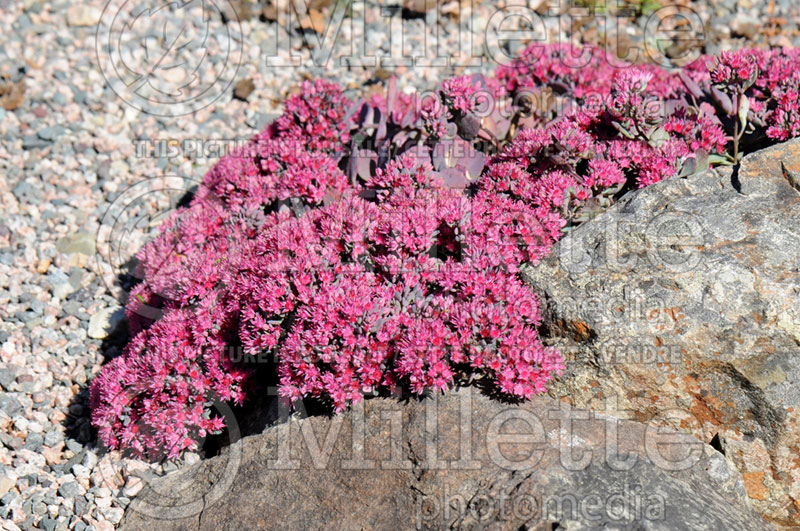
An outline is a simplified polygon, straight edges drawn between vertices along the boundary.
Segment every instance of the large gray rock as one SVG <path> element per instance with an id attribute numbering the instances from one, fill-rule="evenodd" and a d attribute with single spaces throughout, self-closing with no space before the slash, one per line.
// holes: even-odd
<path id="1" fill-rule="evenodd" d="M 718 447 L 743 475 L 748 495 L 759 513 L 781 525 L 800 525 L 800 238 L 800 142 L 795 141 L 747 156 L 735 177 L 730 170 L 662 182 L 626 196 L 621 202 L 564 238 L 549 258 L 525 274 L 547 302 L 548 339 L 569 357 L 568 369 L 552 391 L 575 405 L 643 421 L 653 420 L 690 433 Z"/>
<path id="2" fill-rule="evenodd" d="M 127 510 L 122 529 L 204 529 L 211 530 L 272 529 L 494 529 L 553 528 L 554 522 L 566 529 L 764 529 L 769 527 L 748 504 L 741 477 L 729 468 L 722 454 L 692 437 L 574 409 L 566 404 L 544 396 L 519 405 L 508 405 L 469 388 L 409 403 L 379 397 L 334 418 L 312 417 L 277 425 L 228 447 L 225 453 L 175 474 L 150 481 Z"/>

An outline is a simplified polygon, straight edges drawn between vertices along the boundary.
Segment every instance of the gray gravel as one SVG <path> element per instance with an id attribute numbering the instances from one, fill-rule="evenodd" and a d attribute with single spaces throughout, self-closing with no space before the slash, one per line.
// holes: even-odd
<path id="1" fill-rule="evenodd" d="M 350 40 L 366 43 L 360 48 L 376 54 L 390 52 L 387 21 L 376 4 L 356 5 L 351 15 L 366 25 L 345 23 L 331 60 L 324 66 L 314 65 L 296 22 L 282 25 L 258 15 L 262 7 L 249 3 L 256 16 L 241 19 L 241 39 L 233 43 L 241 66 L 223 76 L 218 98 L 193 114 L 178 115 L 193 108 L 191 102 L 145 108 L 104 74 L 115 60 L 98 59 L 97 50 L 108 55 L 108 46 L 96 46 L 97 23 L 102 31 L 112 28 L 102 2 L 75 4 L 66 1 L 0 0 L 0 82 L 25 84 L 26 90 L 18 106 L 3 97 L 0 113 L 0 311 L 0 520 L 2 529 L 114 529 L 125 507 L 141 488 L 143 469 L 162 474 L 164 468 L 99 450 L 89 424 L 86 386 L 107 358 L 120 353 L 126 339 L 118 314 L 130 283 L 117 279 L 126 261 L 157 229 L 157 222 L 174 207 L 177 198 L 212 165 L 217 156 L 191 147 L 203 141 L 246 139 L 280 113 L 280 101 L 308 77 L 323 76 L 338 80 L 353 96 L 373 89 L 392 72 L 401 87 L 429 88 L 445 74 L 464 71 L 460 66 L 357 66 L 368 61 L 363 56 L 344 59 Z M 766 45 L 798 45 L 798 7 L 793 1 L 726 0 L 691 4 L 709 30 L 705 46 L 712 52 L 753 42 Z M 452 15 L 413 15 L 396 10 L 391 22 L 403 25 L 404 45 L 410 53 L 423 55 L 425 36 L 438 26 L 443 48 L 454 52 L 460 29 Z M 173 13 L 168 23 L 188 28 L 186 54 L 194 53 L 198 36 L 206 35 L 211 63 L 197 70 L 201 80 L 220 68 L 220 43 L 225 41 L 227 27 L 218 16 L 206 25 L 202 16 Z M 289 39 L 298 67 L 269 67 L 264 57 L 275 54 L 275 35 Z M 559 17 L 545 17 L 549 38 L 597 39 L 597 24 L 589 24 L 576 33 L 559 31 Z M 646 17 L 638 17 L 620 30 L 632 42 L 642 42 Z M 233 82 L 251 78 L 256 88 L 244 101 L 233 98 Z M 485 27 L 493 12 L 489 2 L 471 12 L 475 29 Z M 138 202 L 125 199 L 129 188 L 145 181 L 153 183 Z M 133 42 L 123 50 L 123 61 L 135 64 L 142 42 Z M 164 73 L 155 82 L 181 86 L 174 73 Z M 121 207 L 130 225 L 121 230 L 113 224 Z M 477 50 L 485 44 L 483 31 L 472 32 Z M 161 154 L 153 146 L 184 146 Z M 544 13 L 543 2 L 531 0 L 529 6 Z M 289 48 L 281 47 L 276 56 L 289 60 Z M 441 9 L 453 13 L 458 3 L 448 2 Z M 237 1 L 231 9 L 241 12 L 246 5 Z M 157 179 L 166 175 L 180 176 L 173 181 Z M 494 66 L 485 59 L 479 70 Z"/>

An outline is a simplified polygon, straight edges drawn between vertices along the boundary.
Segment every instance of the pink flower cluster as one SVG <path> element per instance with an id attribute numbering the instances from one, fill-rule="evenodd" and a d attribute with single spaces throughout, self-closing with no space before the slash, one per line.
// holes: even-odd
<path id="1" fill-rule="evenodd" d="M 800 55 L 800 49 L 792 48 L 785 48 L 778 50 L 754 50 L 756 64 L 758 75 L 748 94 L 751 111 L 757 119 L 766 129 L 766 136 L 773 140 L 784 141 L 800 135 Z"/>
<path id="2" fill-rule="evenodd" d="M 338 149 L 349 140 L 350 121 L 346 118 L 351 103 L 343 94 L 337 85 L 327 81 L 318 79 L 313 82 L 304 82 L 299 93 L 288 98 L 284 105 L 284 113 L 259 137 L 280 137 L 284 139 L 293 139 L 301 141 L 311 150 L 329 151 Z"/>
<path id="3" fill-rule="evenodd" d="M 612 81 L 617 73 L 626 71 L 631 65 L 619 65 L 619 60 L 606 52 L 604 48 L 589 46 L 578 48 L 568 44 L 550 44 L 546 45 L 534 43 L 520 53 L 519 57 L 506 66 L 498 67 L 496 74 L 498 80 L 509 93 L 517 93 L 524 90 L 538 90 L 547 87 L 566 98 L 581 105 L 590 105 L 597 101 L 606 100 L 612 89 Z M 684 92 L 681 82 L 674 74 L 652 64 L 637 65 L 637 69 L 652 77 L 646 83 L 652 92 L 670 98 L 679 95 Z"/>
<path id="4" fill-rule="evenodd" d="M 458 371 L 480 371 L 495 377 L 502 388 L 524 397 L 543 390 L 544 382 L 562 366 L 558 354 L 542 346 L 537 335 L 538 301 L 514 274 L 521 263 L 542 258 L 554 240 L 524 206 L 498 196 L 480 195 L 470 200 L 462 191 L 444 188 L 429 165 L 421 165 L 411 156 L 400 156 L 367 183 L 368 198 L 349 192 L 340 200 L 299 217 L 281 216 L 272 229 L 256 236 L 238 255 L 229 287 L 232 296 L 243 303 L 239 335 L 246 350 L 276 349 L 282 395 L 293 400 L 307 396 L 328 397 L 339 411 L 369 392 L 406 384 L 413 393 L 450 386 Z"/>
<path id="5" fill-rule="evenodd" d="M 739 114 L 740 108 L 735 108 L 734 100 L 740 94 L 747 99 L 746 117 L 750 127 L 743 139 L 755 145 L 763 144 L 762 140 L 765 135 L 770 140 L 785 141 L 800 134 L 800 106 L 797 99 L 800 94 L 800 49 L 795 48 L 770 49 L 745 49 L 734 52 L 723 52 L 718 58 L 704 57 L 685 67 L 683 79 L 691 95 L 699 101 L 707 102 L 725 113 L 740 120 Z"/>
<path id="6" fill-rule="evenodd" d="M 210 306 L 196 313 L 184 308 L 168 312 L 152 326 L 136 335 L 127 347 L 125 355 L 113 359 L 91 383 L 91 405 L 99 437 L 108 447 L 129 449 L 132 453 L 153 458 L 176 458 L 184 449 L 194 449 L 198 439 L 221 429 L 225 425 L 222 418 L 211 414 L 207 402 L 210 395 L 223 400 L 240 402 L 244 397 L 241 385 L 245 374 L 223 355 L 227 338 L 211 331 L 216 327 L 225 328 L 224 318 L 232 316 L 224 310 L 218 314 L 212 302 Z M 204 317 L 214 324 L 204 322 Z"/>
<path id="7" fill-rule="evenodd" d="M 475 100 L 477 88 L 468 75 L 461 75 L 443 81 L 441 85 L 441 91 L 448 106 L 461 114 L 465 114 L 471 111 L 477 102 Z"/>
<path id="8" fill-rule="evenodd" d="M 720 55 L 709 68 L 711 81 L 720 86 L 726 86 L 752 84 L 758 74 L 758 70 L 755 53 L 750 50 L 741 50 L 737 52 L 722 51 Z"/>
<path id="9" fill-rule="evenodd" d="M 581 59 L 572 47 L 533 45 L 509 66 L 498 68 L 498 74 L 513 97 L 521 92 L 542 93 L 547 90 L 560 93 L 554 106 L 533 110 L 536 127 L 521 130 L 501 153 L 499 159 L 517 161 L 532 177 L 526 187 L 544 187 L 537 200 L 540 206 L 548 203 L 551 210 L 560 211 L 567 221 L 585 220 L 592 210 L 617 194 L 629 183 L 641 188 L 676 174 L 685 162 L 701 149 L 711 152 L 723 152 L 728 141 L 721 123 L 708 105 L 695 107 L 685 100 L 687 92 L 679 77 L 651 65 L 617 68 L 602 49 L 586 48 Z M 582 68 L 571 66 L 579 60 Z"/>
<path id="10" fill-rule="evenodd" d="M 371 393 L 403 388 L 417 395 L 481 376 L 508 395 L 525 398 L 544 391 L 548 381 L 564 367 L 562 357 L 539 338 L 540 302 L 518 275 L 521 266 L 544 258 L 568 226 L 585 221 L 632 188 L 647 186 L 682 172 L 690 160 L 699 161 L 727 153 L 731 103 L 719 87 L 746 81 L 737 94 L 749 96 L 750 128 L 780 140 L 800 133 L 798 54 L 792 51 L 723 55 L 716 65 L 698 62 L 677 75 L 652 66 L 618 69 L 600 49 L 533 45 L 493 78 L 462 76 L 444 81 L 433 99 L 398 92 L 392 83 L 386 97 L 352 103 L 332 82 L 307 82 L 286 103 L 283 115 L 240 150 L 220 160 L 208 174 L 190 204 L 174 213 L 162 226 L 162 234 L 138 253 L 144 281 L 132 291 L 126 310 L 133 338 L 121 356 L 110 362 L 93 381 L 90 392 L 93 420 L 103 444 L 148 456 L 161 452 L 170 457 L 197 446 L 199 439 L 222 428 L 223 420 L 211 412 L 214 399 L 239 403 L 258 388 L 252 368 L 232 361 L 225 353 L 230 346 L 275 356 L 281 396 L 290 401 L 315 396 L 340 411 Z M 522 92 L 555 94 L 556 105 L 519 104 Z M 494 97 L 494 111 L 484 113 L 478 100 Z"/>

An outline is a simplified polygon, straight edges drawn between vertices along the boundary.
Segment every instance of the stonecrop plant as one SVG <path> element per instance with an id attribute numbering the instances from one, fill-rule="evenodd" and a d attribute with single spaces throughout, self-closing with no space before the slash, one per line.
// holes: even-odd
<path id="1" fill-rule="evenodd" d="M 559 353 L 539 338 L 540 300 L 520 279 L 520 268 L 543 258 L 564 233 L 592 217 L 631 190 L 700 171 L 712 164 L 736 164 L 747 150 L 799 135 L 800 56 L 796 50 L 746 50 L 698 60 L 677 73 L 646 65 L 616 68 L 601 49 L 534 45 L 492 76 L 466 75 L 444 80 L 435 92 L 421 95 L 399 91 L 391 79 L 385 95 L 353 102 L 335 84 L 322 80 L 307 82 L 285 103 L 283 115 L 240 149 L 223 157 L 208 173 L 188 206 L 175 211 L 138 255 L 143 281 L 133 289 L 126 309 L 132 338 L 122 355 L 110 361 L 90 384 L 92 419 L 103 444 L 147 457 L 164 454 L 173 459 L 225 425 L 212 411 L 213 400 L 240 403 L 260 390 L 252 367 L 228 356 L 231 349 L 273 356 L 282 397 L 289 402 L 313 396 L 339 412 L 371 393 L 404 390 L 420 395 L 478 378 L 510 397 L 527 398 L 545 391 L 547 383 L 565 366 Z"/>

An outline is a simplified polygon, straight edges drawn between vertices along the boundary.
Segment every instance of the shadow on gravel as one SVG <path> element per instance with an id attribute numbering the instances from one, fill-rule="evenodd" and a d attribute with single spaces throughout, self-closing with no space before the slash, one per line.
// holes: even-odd
<path id="1" fill-rule="evenodd" d="M 89 403 L 89 382 L 81 386 L 80 391 L 74 395 L 68 406 L 66 418 L 62 421 L 62 425 L 65 429 L 65 436 L 76 441 L 85 447 L 98 448 L 97 433 L 91 423 L 91 411 Z M 100 350 L 103 357 L 103 364 L 120 355 L 129 338 L 127 324 L 119 329 L 113 334 L 101 341 Z"/>

